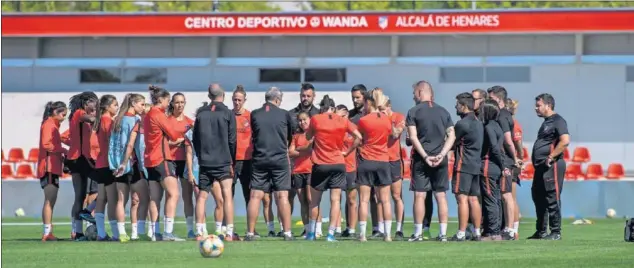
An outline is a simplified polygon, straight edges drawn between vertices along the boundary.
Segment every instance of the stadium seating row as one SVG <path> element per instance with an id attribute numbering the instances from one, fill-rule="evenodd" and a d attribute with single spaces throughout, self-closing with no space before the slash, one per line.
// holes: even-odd
<path id="1" fill-rule="evenodd" d="M 571 180 L 593 180 L 606 178 L 607 179 L 619 179 L 625 177 L 625 173 L 623 165 L 619 163 L 611 163 L 608 167 L 605 173 L 602 165 L 598 163 L 589 163 L 584 173 L 581 165 L 587 163 L 591 160 L 589 150 L 584 147 L 576 147 L 571 159 L 571 156 L 567 148 L 564 153 L 564 158 L 568 163 L 565 174 L 565 178 Z M 2 179 L 10 179 L 8 178 L 23 179 L 34 178 L 35 174 L 34 169 L 37 162 L 38 154 L 38 149 L 34 148 L 30 150 L 26 158 L 24 152 L 21 148 L 13 148 L 9 150 L 8 157 L 5 159 L 4 151 L 2 149 Z M 535 170 L 530 160 L 528 150 L 524 146 L 524 160 L 527 162 L 524 170 L 520 176 L 523 179 L 532 179 Z M 401 152 L 404 162 L 404 178 L 411 178 L 410 164 L 410 159 L 406 149 L 402 147 Z M 453 166 L 453 160 L 450 156 L 450 166 Z M 69 177 L 66 173 L 62 178 Z"/>

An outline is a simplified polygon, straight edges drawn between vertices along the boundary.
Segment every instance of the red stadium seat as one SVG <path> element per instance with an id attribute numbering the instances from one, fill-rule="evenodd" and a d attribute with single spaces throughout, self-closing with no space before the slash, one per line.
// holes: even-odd
<path id="1" fill-rule="evenodd" d="M 609 179 L 620 179 L 624 177 L 625 177 L 625 171 L 623 165 L 619 163 L 613 163 L 609 165 L 607 170 L 607 174 L 606 178 Z"/>
<path id="2" fill-rule="evenodd" d="M 523 147 L 523 161 L 526 162 L 530 161 L 529 151 L 528 151 L 527 147 Z"/>
<path id="3" fill-rule="evenodd" d="M 586 175 L 586 179 L 590 180 L 594 180 L 602 178 L 604 178 L 604 174 L 603 169 L 601 164 L 596 163 L 592 163 L 587 166 Z"/>
<path id="4" fill-rule="evenodd" d="M 521 179 L 530 180 L 533 178 L 535 171 L 534 167 L 532 163 L 526 163 L 524 168 L 521 173 L 520 176 Z"/>
<path id="5" fill-rule="evenodd" d="M 585 175 L 582 170 L 581 164 L 577 163 L 571 163 L 567 166 L 565 174 L 565 179 L 574 180 L 580 179 L 584 179 Z"/>
<path id="6" fill-rule="evenodd" d="M 38 161 L 39 153 L 39 149 L 37 148 L 32 148 L 29 152 L 28 156 L 26 159 L 27 162 L 32 163 L 37 163 Z"/>
<path id="7" fill-rule="evenodd" d="M 2 164 L 1 178 L 4 179 L 8 178 L 12 178 L 14 174 L 13 173 L 13 169 L 11 165 L 8 165 Z"/>
<path id="8" fill-rule="evenodd" d="M 591 159 L 589 150 L 585 147 L 576 147 L 574 151 L 572 160 L 573 162 L 584 163 L 588 163 Z"/>
<path id="9" fill-rule="evenodd" d="M 20 165 L 19 165 L 16 171 L 15 178 L 20 179 L 33 178 L 35 177 L 32 166 L 29 164 L 22 164 Z"/>
<path id="10" fill-rule="evenodd" d="M 566 147 L 563 153 L 563 159 L 566 161 L 570 161 L 570 153 L 568 148 Z"/>
<path id="11" fill-rule="evenodd" d="M 25 159 L 24 153 L 22 149 L 20 148 L 13 148 L 9 150 L 8 157 L 6 161 L 6 162 L 11 163 L 18 163 L 24 161 Z"/>

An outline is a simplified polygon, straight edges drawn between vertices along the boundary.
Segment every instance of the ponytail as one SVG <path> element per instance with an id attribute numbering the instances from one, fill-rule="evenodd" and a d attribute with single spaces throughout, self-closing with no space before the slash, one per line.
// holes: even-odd
<path id="1" fill-rule="evenodd" d="M 165 89 L 154 85 L 150 85 L 148 89 L 150 92 L 150 98 L 153 105 L 159 104 L 161 98 L 169 98 L 170 96 L 170 92 Z"/>
<path id="2" fill-rule="evenodd" d="M 120 106 L 119 112 L 118 113 L 114 121 L 114 124 L 113 131 L 118 132 L 121 130 L 122 119 L 130 108 L 131 107 L 136 103 L 141 101 L 145 102 L 145 98 L 142 94 L 128 93 L 130 94 L 126 94 Z"/>
<path id="3" fill-rule="evenodd" d="M 75 112 L 76 111 L 80 109 L 84 109 L 86 105 L 93 102 L 96 103 L 99 99 L 95 93 L 91 91 L 87 91 L 75 95 L 70 98 L 68 107 L 70 110 L 69 121 L 73 116 Z"/>
<path id="4" fill-rule="evenodd" d="M 322 99 L 320 103 L 320 113 L 323 113 L 328 112 L 331 108 L 335 108 L 336 105 L 335 104 L 334 100 L 329 97 L 329 95 L 325 95 Z"/>
<path id="5" fill-rule="evenodd" d="M 385 96 L 382 89 L 377 87 L 367 93 L 366 100 L 367 100 L 372 103 L 371 104 L 372 108 L 377 109 L 375 110 L 383 111 L 387 109 L 388 105 L 389 97 Z"/>
<path id="6" fill-rule="evenodd" d="M 43 118 L 42 123 L 48 119 L 49 117 L 62 112 L 67 109 L 67 107 L 65 103 L 60 101 L 52 102 L 54 101 L 50 101 L 46 103 L 45 108 L 43 114 Z"/>

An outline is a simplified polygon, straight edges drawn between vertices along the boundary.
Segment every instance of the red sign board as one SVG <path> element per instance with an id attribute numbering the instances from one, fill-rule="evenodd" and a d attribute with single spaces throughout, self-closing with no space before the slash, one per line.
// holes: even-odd
<path id="1" fill-rule="evenodd" d="M 2 15 L 2 37 L 30 36 L 34 37 L 53 36 L 242 36 L 265 35 L 364 35 L 443 34 L 514 33 L 611 32 L 634 31 L 634 11 L 627 11 L 603 11 L 485 12 L 425 13 L 353 13 L 243 14 L 224 14 L 220 13 L 206 14 L 106 14 L 100 15 L 74 14 L 12 15 Z"/>

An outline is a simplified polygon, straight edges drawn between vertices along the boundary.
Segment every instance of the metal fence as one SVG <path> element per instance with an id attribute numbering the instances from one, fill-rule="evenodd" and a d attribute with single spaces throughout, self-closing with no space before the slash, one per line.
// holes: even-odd
<path id="1" fill-rule="evenodd" d="M 605 8 L 634 7 L 634 1 L 221 1 L 215 0 L 213 1 L 2 1 L 2 11 L 27 13 L 38 12 L 208 12 L 212 11 L 229 12 L 266 12 L 290 10 L 297 11 L 385 11 L 408 10 L 437 10 L 441 9 L 452 10 L 479 9 L 537 9 L 560 8 Z"/>

